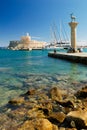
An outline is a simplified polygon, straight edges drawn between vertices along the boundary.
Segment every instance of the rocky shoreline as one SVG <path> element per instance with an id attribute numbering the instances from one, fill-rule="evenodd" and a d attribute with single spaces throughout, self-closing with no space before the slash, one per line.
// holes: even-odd
<path id="1" fill-rule="evenodd" d="M 85 86 L 81 88 L 83 89 L 78 90 L 77 92 L 73 93 L 68 92 L 68 90 L 61 89 L 57 87 L 53 87 L 47 90 L 45 88 L 41 89 L 38 89 L 30 88 L 25 94 L 21 95 L 18 97 L 10 100 L 6 106 L 7 107 L 3 107 L 3 113 L 0 114 L 0 130 L 87 130 L 87 86 Z"/>

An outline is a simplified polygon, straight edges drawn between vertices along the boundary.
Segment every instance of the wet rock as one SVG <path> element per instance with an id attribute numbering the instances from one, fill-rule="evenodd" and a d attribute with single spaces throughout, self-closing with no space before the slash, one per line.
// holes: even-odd
<path id="1" fill-rule="evenodd" d="M 60 127 L 59 130 L 78 130 L 75 128 L 68 128 Z"/>
<path id="2" fill-rule="evenodd" d="M 75 94 L 76 97 L 82 99 L 83 98 L 87 98 L 87 86 L 84 87 Z"/>
<path id="3" fill-rule="evenodd" d="M 56 87 L 53 87 L 50 91 L 50 95 L 53 100 L 57 99 L 58 100 L 62 100 L 62 95 L 61 90 Z"/>
<path id="4" fill-rule="evenodd" d="M 62 107 L 62 112 L 66 114 L 67 114 L 74 109 L 71 108 L 69 107 Z"/>
<path id="5" fill-rule="evenodd" d="M 49 113 L 49 110 L 45 108 L 39 108 L 37 109 L 43 111 L 44 115 L 47 115 L 48 117 Z"/>
<path id="6" fill-rule="evenodd" d="M 44 111 L 38 110 L 38 107 L 35 107 L 33 108 L 29 110 L 28 110 L 27 114 L 29 118 L 33 119 L 34 118 L 45 118 L 45 114 L 42 112 Z"/>
<path id="7" fill-rule="evenodd" d="M 82 99 L 76 98 L 79 97 L 77 93 L 77 97 L 70 91 L 72 89 L 69 89 L 69 94 L 68 91 L 64 89 L 65 90 L 59 89 L 61 88 L 54 87 L 50 90 L 45 87 L 41 87 L 37 89 L 39 90 L 32 89 L 29 89 L 27 93 L 20 96 L 18 97 L 20 98 L 15 98 L 10 100 L 8 106 L 8 111 L 6 111 L 7 116 L 2 118 L 2 115 L 0 119 L 1 125 L 3 124 L 3 126 L 0 126 L 0 128 L 7 128 L 4 130 L 13 130 L 16 128 L 17 128 L 16 130 L 58 130 L 74 130 L 78 129 L 79 130 L 83 129 L 87 129 L 87 98 L 80 98 Z M 87 91 L 87 87 L 85 87 L 80 90 L 79 89 L 80 96 L 82 96 L 80 92 L 85 92 Z"/>
<path id="8" fill-rule="evenodd" d="M 23 103 L 24 103 L 24 97 L 18 97 L 20 98 L 15 98 L 11 99 L 8 103 L 14 105 L 19 105 Z"/>
<path id="9" fill-rule="evenodd" d="M 82 102 L 82 106 L 83 110 L 85 108 L 87 108 L 87 98 L 85 99 L 83 99 Z"/>
<path id="10" fill-rule="evenodd" d="M 68 113 L 66 117 L 64 122 L 66 125 L 68 127 L 80 129 L 87 129 L 87 110 L 83 110 L 85 111 L 81 110 L 79 111 L 72 111 Z"/>
<path id="11" fill-rule="evenodd" d="M 42 108 L 45 108 L 49 110 L 47 111 L 51 111 L 52 109 L 52 102 L 48 100 L 44 100 L 46 101 L 42 101 L 41 104 Z"/>
<path id="12" fill-rule="evenodd" d="M 67 128 L 64 130 L 78 130 L 75 128 Z"/>
<path id="13" fill-rule="evenodd" d="M 14 122 L 14 120 L 10 118 L 6 115 L 3 113 L 4 114 L 0 114 L 0 130 L 17 130 L 17 127 L 15 127 L 19 124 L 17 124 L 15 120 Z"/>
<path id="14" fill-rule="evenodd" d="M 52 124 L 54 125 L 53 126 L 52 130 L 59 130 L 57 125 Z"/>
<path id="15" fill-rule="evenodd" d="M 56 124 L 61 123 L 64 121 L 64 120 L 66 116 L 63 112 L 54 112 L 51 114 L 50 115 L 48 119 L 54 124 L 58 123 Z"/>
<path id="16" fill-rule="evenodd" d="M 67 107 L 74 108 L 74 103 L 72 101 L 68 100 L 60 101 L 56 100 L 56 103 L 64 107 Z"/>
<path id="17" fill-rule="evenodd" d="M 18 126 L 20 127 L 16 130 L 29 130 L 27 129 L 31 130 L 35 130 L 33 125 L 32 121 L 26 121 L 22 124 L 24 125 Z"/>
<path id="18" fill-rule="evenodd" d="M 49 121 L 46 119 L 40 118 L 36 118 L 38 119 L 29 120 L 31 121 L 26 121 L 23 125 L 18 128 L 18 130 L 28 130 L 26 129 L 33 130 L 58 130 L 57 127 L 53 126 L 53 124 Z"/>
<path id="19" fill-rule="evenodd" d="M 24 94 L 27 95 L 34 95 L 36 91 L 35 89 L 30 89 Z"/>
<path id="20" fill-rule="evenodd" d="M 59 130 L 65 130 L 65 128 L 64 127 L 60 127 Z"/>

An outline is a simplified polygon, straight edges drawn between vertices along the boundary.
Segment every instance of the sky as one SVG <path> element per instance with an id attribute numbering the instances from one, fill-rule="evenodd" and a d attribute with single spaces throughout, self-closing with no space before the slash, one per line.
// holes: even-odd
<path id="1" fill-rule="evenodd" d="M 70 38 L 70 28 L 68 24 L 71 20 L 70 18 L 70 14 L 72 13 L 76 16 L 76 20 L 78 23 L 77 29 L 76 31 L 77 37 L 77 41 L 86 41 L 87 44 L 87 0 L 0 0 L 0 46 L 8 46 L 10 40 L 20 40 L 21 36 L 26 35 L 26 33 L 29 33 L 33 40 L 34 38 L 37 40 L 49 42 L 51 41 L 51 27 L 55 24 L 57 28 L 58 32 L 60 29 L 60 23 L 63 23 L 63 25 L 69 38 Z"/>

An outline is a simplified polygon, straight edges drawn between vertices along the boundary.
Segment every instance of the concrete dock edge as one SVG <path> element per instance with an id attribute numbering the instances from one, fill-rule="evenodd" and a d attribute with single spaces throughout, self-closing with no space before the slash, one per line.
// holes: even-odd
<path id="1" fill-rule="evenodd" d="M 87 53 L 59 53 L 49 52 L 48 55 L 50 57 L 62 59 L 67 60 L 73 62 L 85 64 L 87 64 Z"/>

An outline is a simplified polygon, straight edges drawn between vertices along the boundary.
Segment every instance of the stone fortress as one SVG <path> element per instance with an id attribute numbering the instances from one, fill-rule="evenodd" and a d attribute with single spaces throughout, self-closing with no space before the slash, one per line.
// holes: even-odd
<path id="1" fill-rule="evenodd" d="M 41 49 L 45 48 L 45 46 L 46 42 L 39 41 L 33 40 L 31 40 L 31 36 L 27 33 L 27 35 L 26 36 L 22 36 L 20 40 L 19 41 L 15 40 L 17 41 L 10 41 L 8 48 L 8 49 L 15 50 L 28 50 Z"/>

